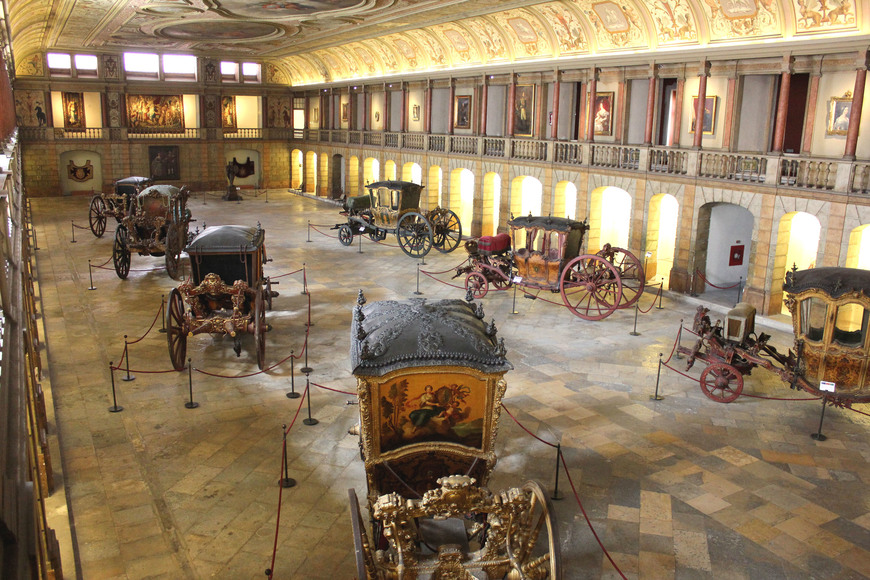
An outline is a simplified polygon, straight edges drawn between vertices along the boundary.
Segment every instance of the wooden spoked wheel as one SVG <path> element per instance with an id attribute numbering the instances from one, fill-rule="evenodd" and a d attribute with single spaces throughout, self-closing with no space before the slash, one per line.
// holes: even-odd
<path id="1" fill-rule="evenodd" d="M 263 294 L 263 286 L 261 281 L 257 289 L 254 305 L 254 336 L 257 353 L 257 363 L 260 370 L 265 369 L 265 336 L 267 329 L 265 318 L 265 302 Z"/>
<path id="2" fill-rule="evenodd" d="M 516 519 L 511 519 L 506 539 L 506 551 L 511 563 L 511 570 L 505 577 L 509 578 L 561 580 L 561 555 L 558 531 L 555 525 L 553 505 L 539 483 L 530 480 L 522 488 L 525 493 L 529 495 L 530 502 L 527 510 L 516 515 Z"/>
<path id="3" fill-rule="evenodd" d="M 645 288 L 645 273 L 641 262 L 634 254 L 622 248 L 614 247 L 608 251 L 603 250 L 597 254 L 604 257 L 614 265 L 618 272 L 622 283 L 623 293 L 618 308 L 627 308 L 635 304 L 643 293 Z"/>
<path id="4" fill-rule="evenodd" d="M 353 232 L 348 224 L 344 224 L 340 226 L 338 233 L 338 238 L 341 244 L 345 246 L 350 246 L 353 241 Z"/>
<path id="5" fill-rule="evenodd" d="M 266 309 L 271 311 L 273 306 L 272 284 L 270 278 L 267 277 L 265 283 L 265 290 L 264 294 L 266 306 Z"/>
<path id="6" fill-rule="evenodd" d="M 430 219 L 433 229 L 433 244 L 438 251 L 444 253 L 449 253 L 456 249 L 461 241 L 462 233 L 462 226 L 458 216 L 453 211 L 445 209 L 441 209 L 429 213 Z"/>
<path id="7" fill-rule="evenodd" d="M 433 237 L 431 225 L 427 219 L 418 213 L 414 212 L 410 212 L 401 217 L 397 225 L 396 234 L 399 245 L 403 252 L 413 258 L 421 258 L 428 254 L 432 247 L 433 243 Z"/>
<path id="8" fill-rule="evenodd" d="M 740 395 L 742 391 L 744 382 L 742 374 L 734 367 L 725 363 L 712 363 L 703 370 L 700 377 L 700 384 L 703 391 L 706 396 L 715 401 L 725 403 L 730 403 L 737 399 Z"/>
<path id="9" fill-rule="evenodd" d="M 166 247 L 164 255 L 167 274 L 173 279 L 177 279 L 179 272 L 179 268 L 182 245 L 177 227 L 170 225 L 167 232 L 166 243 Z"/>
<path id="10" fill-rule="evenodd" d="M 618 271 L 615 266 L 601 256 L 585 254 L 577 257 L 564 267 L 560 280 L 560 290 L 565 305 L 578 317 L 592 321 L 604 319 L 618 308 L 622 299 L 623 288 Z"/>
<path id="11" fill-rule="evenodd" d="M 371 578 L 376 578 L 375 571 L 377 570 L 373 553 L 365 528 L 366 523 L 363 519 L 355 489 L 351 488 L 348 490 L 353 537 L 354 537 L 355 559 L 357 571 L 356 577 L 361 580 L 365 580 Z"/>
<path id="12" fill-rule="evenodd" d="M 122 279 L 126 279 L 130 271 L 131 254 L 126 242 L 127 238 L 127 228 L 120 224 L 116 230 L 113 246 L 113 253 L 112 255 L 114 268 L 118 277 Z"/>
<path id="13" fill-rule="evenodd" d="M 476 299 L 481 299 L 486 296 L 488 289 L 488 282 L 485 276 L 479 272 L 470 272 L 467 276 L 465 282 L 465 286 L 467 293 L 470 292 L 471 296 Z"/>
<path id="14" fill-rule="evenodd" d="M 177 288 L 173 288 L 169 294 L 166 312 L 166 324 L 168 348 L 170 357 L 173 367 L 177 372 L 185 369 L 186 357 L 187 336 L 185 326 L 185 313 L 183 300 L 180 293 Z"/>
<path id="15" fill-rule="evenodd" d="M 102 237 L 105 231 L 107 222 L 105 201 L 100 197 L 95 197 L 90 201 L 89 214 L 89 225 L 92 232 L 98 238 Z"/>

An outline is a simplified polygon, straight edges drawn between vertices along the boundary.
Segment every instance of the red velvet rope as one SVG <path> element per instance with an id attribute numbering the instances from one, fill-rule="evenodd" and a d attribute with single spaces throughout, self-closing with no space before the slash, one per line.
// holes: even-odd
<path id="1" fill-rule="evenodd" d="M 318 227 L 311 224 L 309 224 L 309 227 L 322 235 L 335 239 L 337 238 L 337 236 L 325 233 L 325 232 L 319 230 Z M 321 226 L 323 227 L 327 227 L 327 226 Z M 328 227 L 332 227 L 333 226 L 329 226 Z"/>
<path id="2" fill-rule="evenodd" d="M 112 260 L 112 259 L 111 255 L 106 261 L 101 264 L 97 266 L 91 265 L 91 267 L 100 268 L 101 268 L 107 264 Z"/>
<path id="3" fill-rule="evenodd" d="M 733 285 L 723 287 L 715 285 L 709 282 L 703 275 L 700 270 L 696 270 L 696 274 L 700 276 L 703 281 L 708 285 L 714 288 L 721 290 L 735 288 L 743 282 L 739 282 Z"/>
<path id="4" fill-rule="evenodd" d="M 645 314 L 650 312 L 661 295 L 662 291 L 663 283 L 660 283 L 658 290 L 649 308 L 645 310 L 641 309 L 638 304 L 638 312 Z"/>
<path id="5" fill-rule="evenodd" d="M 517 419 L 503 403 L 501 403 L 501 408 L 505 410 L 509 416 L 513 419 L 515 423 L 531 436 L 540 442 L 556 449 L 557 445 L 542 439 L 533 433 L 518 421 Z"/>
<path id="6" fill-rule="evenodd" d="M 271 279 L 275 279 L 290 275 L 295 274 L 303 270 L 302 269 L 301 267 L 300 269 L 282 274 L 274 276 L 270 276 L 269 278 Z"/>
<path id="7" fill-rule="evenodd" d="M 470 258 L 467 258 L 453 267 L 443 271 L 429 271 L 421 270 L 421 274 L 422 273 L 429 275 L 438 275 L 447 273 L 455 271 L 464 264 L 470 261 Z"/>
<path id="8" fill-rule="evenodd" d="M 88 227 L 76 225 L 74 221 L 73 221 L 71 222 L 73 227 L 79 229 L 89 230 L 90 229 L 89 225 Z"/>
<path id="9" fill-rule="evenodd" d="M 146 332 L 139 338 L 135 340 L 125 342 L 128 346 L 139 342 L 143 340 L 151 331 L 154 327 L 157 321 L 161 314 L 164 310 L 164 302 L 162 302 L 150 326 Z"/>
<path id="10" fill-rule="evenodd" d="M 348 395 L 353 396 L 357 396 L 357 393 L 353 392 L 344 391 L 328 387 L 315 383 L 310 384 L 314 386 L 326 390 L 334 392 Z"/>

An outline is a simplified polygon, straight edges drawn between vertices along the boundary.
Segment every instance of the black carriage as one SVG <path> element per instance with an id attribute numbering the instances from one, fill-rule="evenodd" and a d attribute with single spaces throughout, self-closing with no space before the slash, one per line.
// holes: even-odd
<path id="1" fill-rule="evenodd" d="M 234 339 L 234 353 L 241 356 L 241 334 L 251 334 L 254 338 L 258 368 L 262 370 L 265 365 L 265 333 L 271 328 L 266 324 L 265 313 L 272 305 L 272 298 L 278 295 L 272 288 L 273 282 L 263 274 L 263 266 L 267 260 L 264 242 L 265 232 L 260 226 L 223 225 L 208 227 L 194 238 L 185 250 L 190 257 L 191 275 L 189 279 L 170 291 L 166 315 L 167 338 L 170 358 L 175 369 L 182 370 L 186 363 L 187 338 L 201 333 L 228 334 Z"/>
<path id="2" fill-rule="evenodd" d="M 581 254 L 585 232 L 589 229 L 587 223 L 566 218 L 531 216 L 512 218 L 508 223 L 512 234 L 500 234 L 467 241 L 465 246 L 470 259 L 458 268 L 454 277 L 465 275 L 465 290 L 476 299 L 486 296 L 490 284 L 499 290 L 515 284 L 530 291 L 546 290 L 560 294 L 564 304 L 577 316 L 587 320 L 601 320 L 620 308 L 626 308 L 635 304 L 646 286 L 642 263 L 630 251 L 605 244 L 603 249 L 595 254 Z"/>
<path id="3" fill-rule="evenodd" d="M 109 193 L 98 193 L 92 197 L 89 207 L 89 227 L 95 237 L 102 237 L 106 229 L 108 217 L 113 217 L 118 223 L 132 211 L 138 193 L 153 183 L 150 178 L 133 176 L 118 180 L 113 183 L 113 191 Z"/>
<path id="4" fill-rule="evenodd" d="M 164 256 L 167 273 L 173 279 L 178 277 L 181 252 L 188 239 L 189 225 L 192 220 L 190 211 L 187 207 L 189 192 L 186 187 L 179 188 L 163 184 L 150 186 L 136 195 L 134 209 L 121 220 L 116 230 L 113 248 L 113 266 L 119 278 L 124 279 L 129 275 L 132 251 L 144 256 Z"/>
<path id="5" fill-rule="evenodd" d="M 341 215 L 347 215 L 347 222 L 335 225 L 332 229 L 337 229 L 339 241 L 346 246 L 352 245 L 354 235 L 367 235 L 374 241 L 384 240 L 390 232 L 395 235 L 402 251 L 414 258 L 424 257 L 434 247 L 442 253 L 450 253 L 459 245 L 462 235 L 462 228 L 459 218 L 453 211 L 438 207 L 424 214 L 420 209 L 419 204 L 423 186 L 412 182 L 398 181 L 382 181 L 366 185 L 367 194 L 347 198 Z"/>
<path id="6" fill-rule="evenodd" d="M 867 328 L 870 317 L 870 271 L 838 267 L 825 267 L 787 273 L 783 289 L 787 293 L 786 304 L 792 316 L 795 341 L 793 350 L 781 353 L 768 343 L 771 337 L 765 333 L 756 334 L 754 329 L 756 309 L 748 303 L 740 303 L 727 313 L 724 324 L 718 320 L 712 324 L 706 307 L 700 305 L 693 324 L 693 331 L 699 337 L 691 347 L 678 346 L 678 352 L 687 356 L 687 369 L 699 359 L 706 364 L 699 381 L 704 394 L 713 400 L 726 403 L 736 400 L 743 390 L 745 375 L 749 375 L 754 368 L 761 367 L 778 374 L 791 387 L 822 397 L 836 405 L 850 408 L 853 403 L 870 403 L 870 333 Z"/>
<path id="7" fill-rule="evenodd" d="M 485 323 L 482 305 L 458 300 L 428 300 L 388 301 L 366 304 L 361 292 L 351 326 L 351 366 L 356 377 L 360 409 L 360 447 L 365 466 L 371 527 L 369 531 L 354 490 L 349 490 L 359 580 L 395 578 L 561 579 L 560 543 L 552 506 L 542 487 L 535 482 L 493 493 L 485 487 L 496 461 L 494 446 L 505 388 L 504 374 L 513 367 L 506 359 L 503 339 L 498 338 L 494 323 Z"/>

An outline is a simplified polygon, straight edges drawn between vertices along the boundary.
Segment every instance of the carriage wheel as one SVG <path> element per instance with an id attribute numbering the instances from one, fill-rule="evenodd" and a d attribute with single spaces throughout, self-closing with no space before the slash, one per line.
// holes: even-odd
<path id="1" fill-rule="evenodd" d="M 616 268 L 619 273 L 623 288 L 623 294 L 620 302 L 618 308 L 628 308 L 636 303 L 644 291 L 645 285 L 645 273 L 642 265 L 639 259 L 632 253 L 622 248 L 614 247 L 610 249 L 611 256 L 606 256 L 604 249 L 598 255 L 606 257 Z"/>
<path id="2" fill-rule="evenodd" d="M 345 246 L 350 246 L 353 241 L 353 232 L 348 224 L 344 224 L 340 226 L 338 234 L 338 238 L 341 244 Z"/>
<path id="3" fill-rule="evenodd" d="M 472 296 L 477 299 L 481 299 L 486 296 L 488 289 L 488 282 L 485 276 L 479 272 L 471 272 L 466 276 L 465 285 L 466 291 L 471 293 Z"/>
<path id="4" fill-rule="evenodd" d="M 271 311 L 273 302 L 272 287 L 270 278 L 266 278 L 265 286 L 264 298 L 265 296 L 266 309 Z"/>
<path id="5" fill-rule="evenodd" d="M 179 372 L 185 368 L 186 356 L 187 336 L 185 330 L 185 313 L 183 300 L 180 293 L 177 288 L 173 288 L 169 294 L 167 306 L 166 319 L 167 339 L 170 358 L 174 369 Z"/>
<path id="6" fill-rule="evenodd" d="M 507 578 L 546 578 L 552 580 L 561 580 L 561 554 L 557 528 L 554 519 L 554 510 L 550 500 L 540 485 L 534 481 L 529 481 L 521 488 L 529 496 L 530 502 L 528 509 L 512 518 L 506 540 L 506 550 L 511 564 L 511 572 L 508 573 Z"/>
<path id="7" fill-rule="evenodd" d="M 701 388 L 706 396 L 715 401 L 723 403 L 730 403 L 737 399 L 741 393 L 743 388 L 743 376 L 738 370 L 730 365 L 723 363 L 712 363 L 703 370 L 700 377 Z"/>
<path id="8" fill-rule="evenodd" d="M 416 258 L 424 257 L 430 251 L 433 244 L 432 228 L 428 220 L 418 213 L 412 212 L 402 216 L 397 225 L 396 234 L 399 245 L 403 252 L 411 257 Z"/>
<path id="9" fill-rule="evenodd" d="M 457 215 L 451 210 L 442 209 L 442 210 L 430 213 L 430 220 L 434 229 L 433 236 L 433 244 L 438 251 L 444 253 L 449 253 L 456 249 L 461 241 L 462 231 L 461 223 Z"/>
<path id="10" fill-rule="evenodd" d="M 265 366 L 265 335 L 267 328 L 265 320 L 265 304 L 262 283 L 259 283 L 254 304 L 254 336 L 257 353 L 257 362 L 259 370 L 263 370 Z"/>
<path id="11" fill-rule="evenodd" d="M 131 254 L 126 242 L 127 236 L 127 228 L 120 224 L 116 230 L 113 246 L 113 253 L 112 255 L 114 268 L 118 277 L 122 279 L 126 279 L 130 268 Z"/>
<path id="12" fill-rule="evenodd" d="M 356 577 L 362 580 L 377 577 L 376 572 L 377 569 L 371 546 L 366 533 L 365 524 L 361 513 L 358 499 L 354 489 L 348 489 L 353 537 L 354 537 L 355 559 L 357 569 L 357 573 Z"/>
<path id="13" fill-rule="evenodd" d="M 591 321 L 604 319 L 616 310 L 622 298 L 623 289 L 619 274 L 615 266 L 600 256 L 587 254 L 579 256 L 567 264 L 563 269 L 560 280 L 560 290 L 565 305 L 577 316 Z"/>
<path id="14" fill-rule="evenodd" d="M 179 272 L 180 255 L 182 250 L 181 246 L 181 242 L 177 228 L 170 225 L 167 232 L 166 247 L 164 256 L 167 273 L 173 279 L 177 279 Z"/>
<path id="15" fill-rule="evenodd" d="M 101 197 L 95 197 L 90 201 L 89 216 L 89 225 L 92 232 L 98 238 L 102 237 L 105 231 L 107 222 L 106 211 L 106 205 L 104 201 Z"/>

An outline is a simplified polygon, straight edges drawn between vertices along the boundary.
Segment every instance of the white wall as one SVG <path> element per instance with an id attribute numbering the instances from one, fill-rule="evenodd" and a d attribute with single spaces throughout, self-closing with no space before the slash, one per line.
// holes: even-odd
<path id="1" fill-rule="evenodd" d="M 634 79 L 630 81 L 629 90 L 627 124 L 626 142 L 629 144 L 643 144 L 645 135 L 648 96 L 649 92 L 649 81 L 646 79 Z"/>
<path id="2" fill-rule="evenodd" d="M 726 77 L 708 77 L 706 88 L 706 97 L 717 96 L 713 135 L 702 135 L 702 147 L 714 149 L 722 147 L 725 120 L 727 81 Z M 682 147 L 691 147 L 694 142 L 694 132 L 690 132 L 693 113 L 693 101 L 699 91 L 700 77 L 696 76 L 686 79 L 682 105 L 680 134 L 678 140 Z"/>
<path id="3" fill-rule="evenodd" d="M 69 195 L 73 192 L 92 191 L 100 192 L 103 177 L 101 157 L 99 153 L 92 151 L 77 150 L 65 152 L 60 155 L 60 181 L 63 195 Z M 76 166 L 84 166 L 89 160 L 93 168 L 92 179 L 82 182 L 73 180 L 68 177 L 68 165 L 71 159 Z"/>
<path id="4" fill-rule="evenodd" d="M 491 136 L 504 136 L 506 129 L 505 113 L 506 107 L 507 87 L 503 86 L 489 86 L 488 89 L 486 124 L 486 135 Z"/>
<path id="5" fill-rule="evenodd" d="M 742 93 L 736 142 L 738 151 L 745 152 L 767 153 L 770 142 L 770 129 L 772 120 L 775 115 L 774 95 L 776 86 L 776 77 L 772 75 L 746 75 L 741 79 Z"/>
<path id="6" fill-rule="evenodd" d="M 721 204 L 713 207 L 711 212 L 707 254 L 706 272 L 705 277 L 710 283 L 722 286 L 729 286 L 738 282 L 741 276 L 745 284 L 747 278 L 753 225 L 753 217 L 750 211 L 743 207 L 731 204 Z M 743 264 L 739 266 L 729 266 L 731 245 L 744 245 Z"/>

